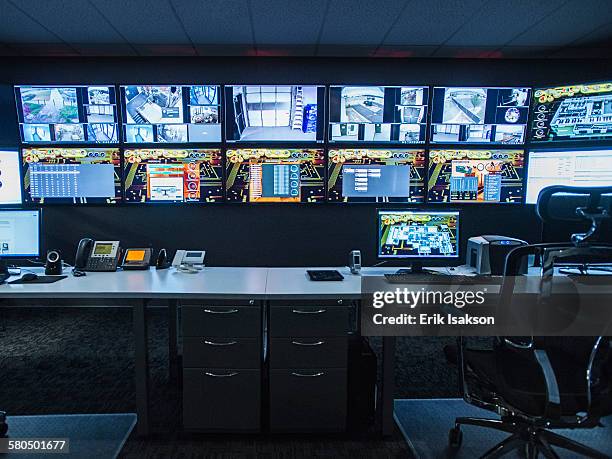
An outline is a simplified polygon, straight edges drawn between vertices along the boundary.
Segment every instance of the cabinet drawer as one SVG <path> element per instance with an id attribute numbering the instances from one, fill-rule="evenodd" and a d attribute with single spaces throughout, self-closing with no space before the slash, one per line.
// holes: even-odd
<path id="1" fill-rule="evenodd" d="M 183 365 L 188 368 L 199 367 L 258 369 L 261 361 L 260 342 L 259 338 L 227 338 L 205 337 L 183 337 Z"/>
<path id="2" fill-rule="evenodd" d="M 182 306 L 182 326 L 183 336 L 188 337 L 256 337 L 261 336 L 261 308 L 258 306 L 235 307 L 231 306 Z"/>
<path id="3" fill-rule="evenodd" d="M 348 307 L 330 306 L 279 306 L 271 307 L 270 314 L 270 334 L 274 337 L 301 337 L 324 336 L 345 336 L 350 329 L 349 325 L 350 317 L 350 311 Z"/>
<path id="4" fill-rule="evenodd" d="M 185 368 L 183 372 L 183 424 L 185 429 L 203 431 L 257 431 L 260 427 L 261 390 L 260 383 L 260 370 L 201 369 Z"/>
<path id="5" fill-rule="evenodd" d="M 347 367 L 348 351 L 348 339 L 344 337 L 298 338 L 277 338 L 271 338 L 270 353 L 270 364 L 272 368 L 345 368 Z"/>
<path id="6" fill-rule="evenodd" d="M 347 374 L 345 369 L 291 369 L 287 370 L 270 370 L 270 429 L 275 432 L 328 431 L 340 432 L 345 430 L 346 426 L 347 392 Z"/>

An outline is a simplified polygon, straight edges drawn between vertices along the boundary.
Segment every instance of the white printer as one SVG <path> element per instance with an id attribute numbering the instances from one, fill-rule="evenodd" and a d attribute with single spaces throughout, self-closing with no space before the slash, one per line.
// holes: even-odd
<path id="1" fill-rule="evenodd" d="M 528 245 L 525 241 L 511 237 L 495 235 L 482 235 L 468 238 L 466 264 L 475 269 L 478 274 L 503 275 L 506 257 L 509 252 L 519 246 Z M 527 258 L 525 257 L 521 266 L 520 273 L 527 273 Z"/>

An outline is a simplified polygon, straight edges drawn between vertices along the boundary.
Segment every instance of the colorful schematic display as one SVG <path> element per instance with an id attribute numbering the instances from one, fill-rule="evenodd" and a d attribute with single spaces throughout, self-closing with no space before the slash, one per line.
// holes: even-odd
<path id="1" fill-rule="evenodd" d="M 425 195 L 426 158 L 424 150 L 416 149 L 403 149 L 399 150 L 381 149 L 331 149 L 328 154 L 328 200 L 332 202 L 400 202 L 423 203 Z"/>
<path id="2" fill-rule="evenodd" d="M 21 138 L 24 143 L 118 143 L 117 106 L 115 90 L 114 86 L 16 86 L 15 90 Z"/>
<path id="3" fill-rule="evenodd" d="M 176 202 L 200 202 L 209 203 L 222 201 L 223 197 L 221 152 L 217 149 L 127 149 L 124 153 L 124 173 L 125 201 L 133 203 Z"/>
<path id="4" fill-rule="evenodd" d="M 174 86 L 130 85 L 121 87 L 122 98 L 123 102 L 124 136 L 125 143 L 196 143 L 221 142 L 220 105 L 220 87 L 207 85 Z"/>
<path id="5" fill-rule="evenodd" d="M 346 86 L 331 86 L 330 91 L 330 113 L 329 138 L 330 142 L 371 142 L 394 143 L 421 143 L 425 141 L 427 117 L 427 108 L 429 97 L 429 88 L 425 87 Z"/>
<path id="6" fill-rule="evenodd" d="M 120 154 L 118 149 L 89 148 L 24 148 L 22 152 L 23 163 L 25 198 L 25 203 L 48 204 L 109 204 L 116 203 L 121 200 Z"/>
<path id="7" fill-rule="evenodd" d="M 524 143 L 528 115 L 530 95 L 530 88 L 485 88 L 463 87 L 436 87 L 433 91 L 433 98 L 431 128 L 431 143 L 478 143 L 519 144 Z"/>
<path id="8" fill-rule="evenodd" d="M 458 212 L 427 212 L 378 210 L 378 258 L 449 258 L 458 257 Z"/>
<path id="9" fill-rule="evenodd" d="M 324 185 L 325 167 L 323 150 L 319 149 L 240 149 L 227 151 L 226 164 L 227 169 L 226 194 L 228 202 L 322 202 L 325 198 L 325 189 Z"/>
<path id="10" fill-rule="evenodd" d="M 446 202 L 457 203 L 522 203 L 523 196 L 524 150 L 431 150 L 429 156 L 428 201 L 436 203 Z"/>
<path id="11" fill-rule="evenodd" d="M 608 139 L 612 138 L 612 83 L 601 83 L 538 89 L 534 90 L 533 109 L 533 119 L 531 129 L 531 140 L 537 142 L 572 140 L 589 140 Z"/>

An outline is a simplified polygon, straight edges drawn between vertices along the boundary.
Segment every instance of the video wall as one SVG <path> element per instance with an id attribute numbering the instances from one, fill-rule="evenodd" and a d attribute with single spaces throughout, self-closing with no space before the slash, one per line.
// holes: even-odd
<path id="1" fill-rule="evenodd" d="M 534 89 L 523 87 L 433 87 L 413 85 L 382 86 L 264 85 L 31 85 L 14 86 L 21 147 L 0 150 L 0 205 L 103 204 L 135 204 L 296 203 L 491 205 L 534 203 L 541 188 L 553 184 L 591 185 L 612 183 L 612 82 Z"/>

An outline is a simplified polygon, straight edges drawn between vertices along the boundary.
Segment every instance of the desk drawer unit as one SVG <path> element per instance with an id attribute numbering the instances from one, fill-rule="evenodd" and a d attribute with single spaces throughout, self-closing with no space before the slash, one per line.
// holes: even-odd
<path id="1" fill-rule="evenodd" d="M 238 431 L 258 431 L 260 424 L 261 402 L 261 375 L 259 370 L 249 369 L 185 368 L 183 374 L 183 423 L 186 430 L 231 432 Z"/>
<path id="2" fill-rule="evenodd" d="M 214 303 L 214 305 L 202 304 L 188 304 L 182 306 L 183 364 L 183 425 L 186 430 L 195 431 L 226 432 L 259 431 L 261 423 L 262 310 L 259 304 Z"/>
<path id="3" fill-rule="evenodd" d="M 338 432 L 346 430 L 347 396 L 348 337 L 350 329 L 351 301 L 333 300 L 314 302 L 271 302 L 269 330 L 270 340 L 269 354 L 270 380 L 270 429 L 274 432 L 310 432 L 318 431 Z"/>

